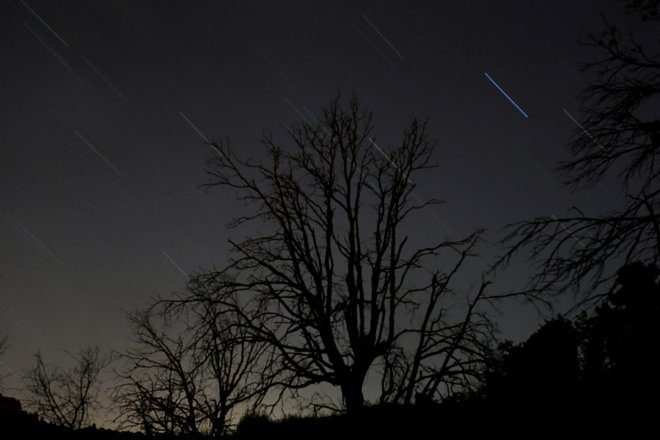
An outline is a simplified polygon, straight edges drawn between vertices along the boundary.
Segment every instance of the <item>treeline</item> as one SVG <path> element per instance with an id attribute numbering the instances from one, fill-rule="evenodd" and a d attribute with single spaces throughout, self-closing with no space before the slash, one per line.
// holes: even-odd
<path id="1" fill-rule="evenodd" d="M 484 386 L 474 398 L 481 400 L 494 410 L 536 422 L 599 426 L 605 429 L 625 424 L 644 423 L 648 426 L 656 416 L 658 405 L 652 401 L 660 390 L 660 377 L 657 373 L 656 348 L 659 332 L 660 312 L 660 270 L 657 266 L 634 263 L 622 267 L 618 272 L 616 287 L 611 290 L 591 313 L 583 312 L 573 319 L 557 317 L 547 322 L 526 341 L 520 344 L 504 344 L 500 346 L 498 360 L 487 372 Z"/>
<path id="2" fill-rule="evenodd" d="M 489 361 L 481 386 L 465 393 L 459 393 L 440 403 L 418 396 L 414 405 L 385 404 L 366 407 L 350 414 L 320 417 L 291 417 L 276 421 L 263 414 L 253 413 L 242 417 L 233 436 L 238 439 L 277 438 L 308 438 L 327 439 L 359 434 L 393 438 L 440 429 L 446 438 L 486 438 L 552 435 L 562 438 L 578 435 L 608 435 L 614 430 L 628 433 L 648 426 L 655 420 L 657 407 L 649 400 L 660 393 L 660 377 L 656 370 L 656 349 L 660 316 L 660 270 L 657 266 L 633 263 L 618 270 L 615 286 L 589 311 L 584 311 L 572 319 L 559 316 L 548 321 L 522 343 L 501 343 Z M 39 435 L 65 435 L 69 438 L 119 439 L 145 438 L 142 434 L 120 433 L 91 427 L 79 429 L 39 421 L 35 416 L 26 415 L 1 424 L 4 434 Z M 155 435 L 162 439 L 178 437 L 171 433 Z"/>

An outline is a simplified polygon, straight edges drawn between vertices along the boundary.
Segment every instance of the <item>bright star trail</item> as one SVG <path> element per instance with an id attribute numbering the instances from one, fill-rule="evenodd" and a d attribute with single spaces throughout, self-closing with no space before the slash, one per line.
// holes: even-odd
<path id="1" fill-rule="evenodd" d="M 186 117 L 183 113 L 179 111 L 179 115 L 196 131 L 205 142 L 209 143 L 209 139 Z"/>
<path id="2" fill-rule="evenodd" d="M 39 42 L 41 44 L 59 61 L 61 65 L 65 67 L 68 71 L 72 72 L 73 69 L 48 43 L 44 41 L 42 37 L 37 34 L 27 23 L 23 22 L 23 24 L 29 31 Z"/>
<path id="3" fill-rule="evenodd" d="M 592 139 L 595 144 L 603 151 L 607 151 L 606 150 L 589 132 L 585 129 L 583 125 L 578 122 L 573 115 L 568 112 L 569 111 L 562 107 L 562 111 L 583 131 L 588 137 Z"/>
<path id="4" fill-rule="evenodd" d="M 27 236 L 43 253 L 51 258 L 59 264 L 64 266 L 64 263 L 56 256 L 54 254 L 42 241 L 37 238 L 21 223 L 16 223 L 19 227 Z"/>
<path id="5" fill-rule="evenodd" d="M 405 60 L 403 56 L 394 46 L 381 32 L 371 21 L 366 15 L 362 14 L 362 16 L 364 19 L 373 29 L 385 42 L 396 54 L 401 60 Z"/>
<path id="6" fill-rule="evenodd" d="M 171 264 L 186 278 L 188 277 L 188 274 L 181 268 L 179 264 L 178 264 L 164 251 L 162 251 L 162 253 Z"/>
<path id="7" fill-rule="evenodd" d="M 20 0 L 21 3 L 45 26 L 63 45 L 68 48 L 69 44 L 48 24 L 45 20 L 30 7 L 24 0 Z"/>
<path id="8" fill-rule="evenodd" d="M 410 247 L 429 244 L 431 238 L 458 240 L 478 228 L 489 229 L 480 263 L 494 252 L 489 246 L 506 223 L 552 212 L 561 217 L 572 205 L 593 213 L 609 204 L 613 196 L 599 186 L 588 197 L 568 192 L 553 171 L 574 131 L 585 130 L 577 96 L 590 79 L 579 68 L 593 53 L 577 43 L 602 30 L 601 13 L 623 30 L 632 20 L 614 0 L 520 2 L 511 0 L 462 2 L 290 1 L 85 1 L 5 0 L 0 3 L 0 262 L 0 338 L 8 334 L 10 347 L 1 359 L 0 374 L 24 371 L 39 349 L 55 361 L 67 360 L 63 353 L 88 344 L 119 351 L 129 346 L 125 312 L 145 307 L 152 298 L 183 289 L 189 273 L 224 266 L 232 254 L 229 242 L 253 233 L 256 225 L 233 231 L 227 225 L 255 208 L 228 189 L 205 189 L 207 161 L 219 152 L 208 141 L 227 138 L 236 155 L 255 164 L 266 158 L 263 135 L 284 150 L 293 146 L 287 131 L 294 123 L 317 124 L 326 105 L 339 94 L 344 103 L 355 93 L 362 108 L 373 112 L 373 130 L 365 135 L 364 144 L 394 164 L 388 153 L 399 143 L 412 115 L 427 121 L 428 134 L 437 142 L 432 162 L 438 166 L 415 173 L 411 205 L 432 199 L 440 202 L 412 212 L 405 229 Z M 509 314 L 501 326 L 503 337 L 520 340 L 536 328 L 537 315 Z M 8 389 L 20 389 L 21 374 L 12 374 L 5 383 Z M 470 286 L 479 281 L 477 263 L 463 284 Z"/>
<path id="9" fill-rule="evenodd" d="M 488 79 L 500 92 L 504 96 L 509 100 L 522 115 L 526 118 L 528 118 L 528 116 L 526 112 L 506 93 L 488 73 L 484 72 L 485 75 Z"/>

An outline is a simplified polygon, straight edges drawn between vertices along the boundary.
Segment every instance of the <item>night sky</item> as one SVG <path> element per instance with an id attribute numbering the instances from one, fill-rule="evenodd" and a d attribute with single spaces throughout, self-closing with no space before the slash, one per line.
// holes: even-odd
<path id="1" fill-rule="evenodd" d="M 587 196 L 574 196 L 561 186 L 552 168 L 565 153 L 577 113 L 576 95 L 586 84 L 578 62 L 592 58 L 594 50 L 577 43 L 602 29 L 602 14 L 624 26 L 631 21 L 615 1 L 307 1 L 67 1 L 1 0 L 0 11 L 0 335 L 9 334 L 9 349 L 0 368 L 14 373 L 6 385 L 18 386 L 21 372 L 38 349 L 55 360 L 59 352 L 89 344 L 119 350 L 128 343 L 125 311 L 143 307 L 156 295 L 165 295 L 184 286 L 187 272 L 225 263 L 230 233 L 226 226 L 240 208 L 231 191 L 203 192 L 205 161 L 212 152 L 203 140 L 228 136 L 243 155 L 257 159 L 264 155 L 259 139 L 264 129 L 271 131 L 277 140 L 286 141 L 284 127 L 301 120 L 310 121 L 339 92 L 357 95 L 364 107 L 374 110 L 377 139 L 383 145 L 396 141 L 412 113 L 429 119 L 430 134 L 438 140 L 437 168 L 417 183 L 420 196 L 445 200 L 419 228 L 426 233 L 458 237 L 477 226 L 490 228 L 494 235 L 505 223 L 540 215 L 561 214 L 577 202 L 585 210 L 606 208 L 616 198 L 608 188 L 599 187 Z M 531 332 L 529 317 L 508 315 L 502 327 L 506 337 L 521 338 Z"/>

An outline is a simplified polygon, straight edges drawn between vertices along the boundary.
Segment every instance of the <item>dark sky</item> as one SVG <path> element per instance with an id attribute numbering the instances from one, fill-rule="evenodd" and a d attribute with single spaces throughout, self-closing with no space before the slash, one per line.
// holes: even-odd
<path id="1" fill-rule="evenodd" d="M 577 114 L 575 96 L 586 85 L 577 63 L 593 56 L 593 50 L 577 44 L 602 28 L 603 12 L 615 23 L 628 23 L 616 1 L 286 1 L 65 1 L 1 0 L 0 13 L 0 334 L 10 335 L 10 347 L 0 368 L 13 373 L 12 384 L 38 348 L 50 355 L 91 343 L 120 350 L 128 338 L 124 311 L 144 306 L 153 297 L 183 287 L 186 272 L 226 261 L 228 223 L 238 207 L 230 190 L 204 194 L 204 162 L 211 152 L 202 139 L 229 135 L 243 154 L 257 159 L 263 154 L 258 140 L 264 128 L 285 141 L 283 126 L 302 119 L 311 120 L 337 92 L 356 93 L 365 107 L 374 110 L 379 143 L 394 142 L 412 113 L 429 118 L 431 134 L 438 140 L 438 168 L 419 182 L 419 194 L 447 201 L 434 212 L 445 228 L 432 218 L 420 227 L 426 234 L 461 234 L 478 225 L 498 230 L 505 222 L 566 211 L 576 200 L 559 183 L 551 168 L 564 153 Z M 586 209 L 607 205 L 613 196 L 604 187 L 577 201 Z M 503 329 L 510 338 L 530 331 L 523 316 L 508 316 Z"/>

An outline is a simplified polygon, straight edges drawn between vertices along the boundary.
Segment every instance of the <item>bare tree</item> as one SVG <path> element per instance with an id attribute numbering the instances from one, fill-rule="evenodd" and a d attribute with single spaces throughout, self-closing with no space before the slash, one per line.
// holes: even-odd
<path id="1" fill-rule="evenodd" d="M 140 427 L 148 434 L 159 433 L 173 433 L 194 434 L 199 432 L 200 417 L 197 412 L 196 397 L 198 382 L 196 367 L 190 360 L 192 351 L 188 342 L 181 336 L 168 334 L 167 323 L 160 325 L 154 324 L 153 309 L 142 312 L 134 312 L 128 316 L 136 346 L 122 355 L 128 363 L 126 370 L 119 373 L 121 382 L 115 390 L 115 398 L 119 406 L 119 419 L 126 428 Z"/>
<path id="2" fill-rule="evenodd" d="M 474 294 L 453 292 L 449 285 L 478 239 L 478 232 L 459 240 L 441 240 L 439 231 L 427 234 L 425 246 L 410 247 L 408 234 L 416 228 L 414 216 L 438 202 L 421 200 L 415 195 L 414 175 L 433 166 L 434 142 L 428 138 L 426 123 L 414 118 L 397 145 L 383 150 L 373 139 L 372 113 L 360 109 L 355 96 L 345 109 L 337 97 L 324 111 L 318 123 L 299 123 L 287 131 L 293 146 L 281 147 L 270 135 L 262 138 L 268 157 L 264 163 L 238 159 L 226 140 L 211 143 L 216 155 L 209 161 L 210 187 L 219 186 L 234 189 L 238 198 L 254 211 L 236 219 L 232 226 L 253 226 L 245 240 L 231 242 L 235 257 L 224 270 L 198 275 L 197 283 L 215 283 L 236 294 L 230 302 L 221 297 L 211 299 L 243 317 L 241 323 L 248 326 L 250 338 L 274 348 L 280 373 L 279 384 L 294 390 L 323 382 L 340 388 L 345 410 L 356 411 L 364 405 L 363 385 L 369 371 L 384 376 L 383 400 L 410 401 L 418 391 L 431 395 L 460 375 L 470 376 L 470 361 L 485 344 L 481 339 L 488 333 L 477 303 L 484 299 L 485 284 Z M 460 315 L 449 310 L 458 306 L 468 311 Z M 446 273 L 438 269 L 443 262 L 450 268 Z M 416 350 L 403 349 L 412 343 Z"/>
<path id="3" fill-rule="evenodd" d="M 575 190 L 593 187 L 611 176 L 617 178 L 620 185 L 622 202 L 619 208 L 604 214 L 590 215 L 576 208 L 573 215 L 562 217 L 541 217 L 511 225 L 506 240 L 510 246 L 505 260 L 523 248 L 529 250 L 539 264 L 539 271 L 532 281 L 531 289 L 539 292 L 577 290 L 586 287 L 588 292 L 598 292 L 597 286 L 612 284 L 618 267 L 634 261 L 657 264 L 660 257 L 660 123 L 657 110 L 657 100 L 660 93 L 660 53 L 649 54 L 632 35 L 624 33 L 607 22 L 606 29 L 599 37 L 591 37 L 590 45 L 599 49 L 602 57 L 584 65 L 586 72 L 592 74 L 593 80 L 580 95 L 580 116 L 570 148 L 572 158 L 560 165 L 568 186 Z M 658 1 L 628 1 L 628 7 L 640 13 L 644 20 L 658 20 Z M 581 302 L 596 298 L 587 294 Z"/>
<path id="4" fill-rule="evenodd" d="M 24 382 L 28 396 L 27 401 L 28 406 L 49 422 L 74 429 L 79 429 L 89 423 L 90 412 L 99 406 L 100 376 L 103 369 L 108 365 L 110 358 L 101 355 L 98 347 L 89 347 L 79 350 L 77 354 L 68 354 L 74 363 L 70 369 L 64 369 L 58 366 L 47 364 L 40 353 L 36 353 L 34 366 L 24 375 Z"/>
<path id="5" fill-rule="evenodd" d="M 217 304 L 206 301 L 175 302 L 159 301 L 146 311 L 131 313 L 129 317 L 136 346 L 125 353 L 126 369 L 118 374 L 122 380 L 116 389 L 115 397 L 120 409 L 119 418 L 125 427 L 140 427 L 146 434 L 159 433 L 222 436 L 234 427 L 234 410 L 248 410 L 261 402 L 269 387 L 269 379 L 264 374 L 268 369 L 268 347 L 245 334 L 246 326 L 238 324 L 231 311 L 222 310 Z M 195 285 L 191 283 L 188 293 L 196 298 L 205 298 L 213 285 Z"/>
<path id="6" fill-rule="evenodd" d="M 477 293 L 470 298 L 468 295 L 464 315 L 450 320 L 443 309 L 447 305 L 446 296 L 450 296 L 449 301 L 455 301 L 447 285 L 460 267 L 472 246 L 470 246 L 456 264 L 451 272 L 441 278 L 436 274 L 429 290 L 429 301 L 426 305 L 423 317 L 415 327 L 409 329 L 410 337 L 406 338 L 406 344 L 395 343 L 383 358 L 383 371 L 381 377 L 381 390 L 380 403 L 391 402 L 407 404 L 413 401 L 427 402 L 435 399 L 449 396 L 457 392 L 467 392 L 483 379 L 483 372 L 493 353 L 491 344 L 495 339 L 495 326 L 488 316 L 478 307 L 481 301 L 497 299 L 493 296 L 487 297 L 484 292 L 490 283 L 482 282 Z"/>

